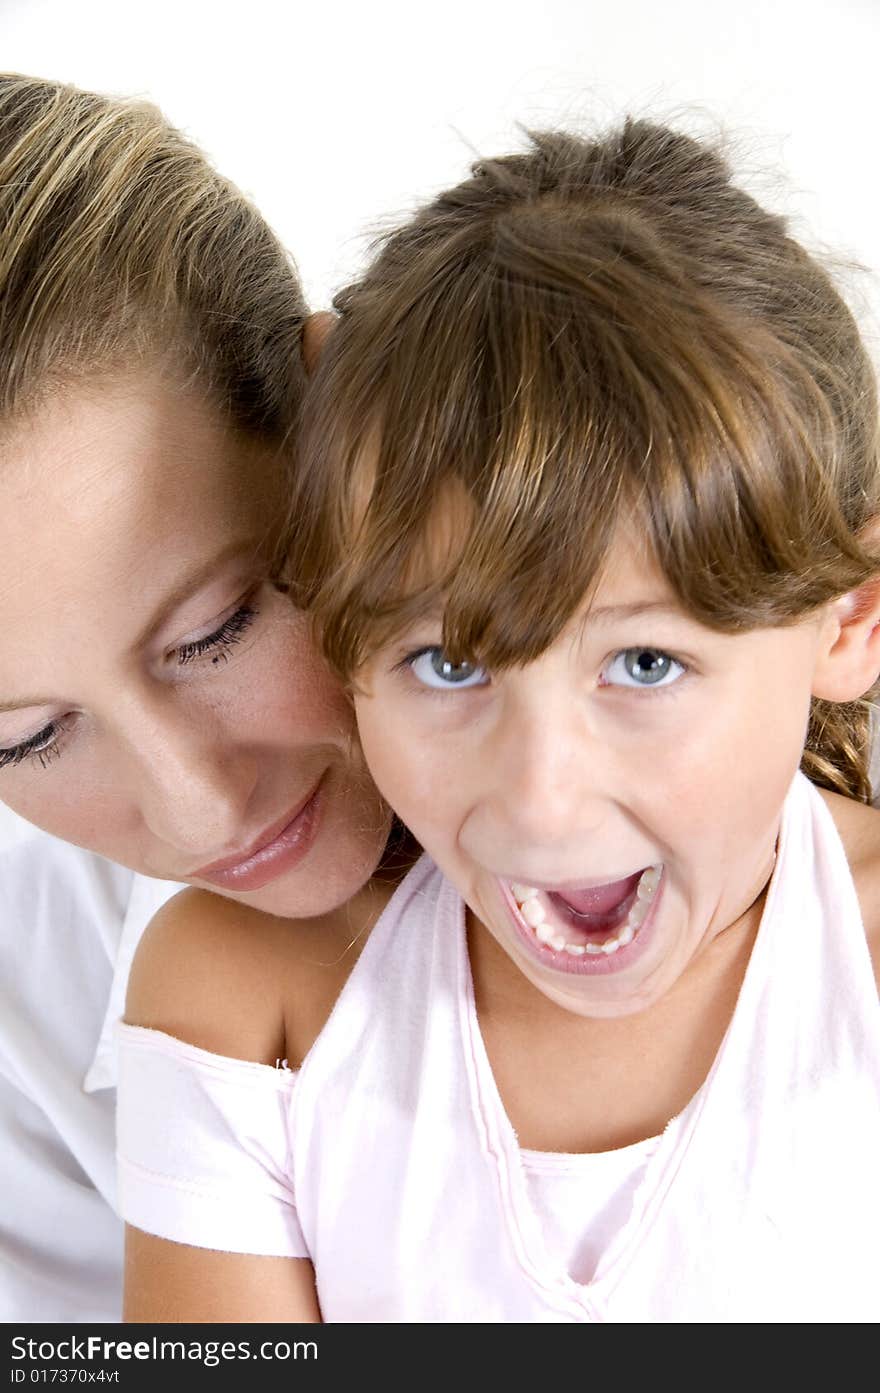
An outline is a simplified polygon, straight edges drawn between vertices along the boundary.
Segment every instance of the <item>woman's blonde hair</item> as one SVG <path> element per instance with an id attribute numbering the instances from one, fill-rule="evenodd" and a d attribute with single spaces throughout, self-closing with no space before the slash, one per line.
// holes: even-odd
<path id="1" fill-rule="evenodd" d="M 297 419 L 305 387 L 299 346 L 305 306 L 294 267 L 257 211 L 153 106 L 139 101 L 113 99 L 33 77 L 0 74 L 0 424 L 34 408 L 45 395 L 69 382 L 124 368 L 143 358 L 169 356 L 214 398 L 235 428 L 271 440 L 284 441 Z"/>
<path id="2" fill-rule="evenodd" d="M 495 669 L 530 661 L 550 645 L 583 603 L 598 577 L 618 520 L 629 518 L 644 534 L 684 608 L 705 625 L 725 633 L 792 622 L 877 573 L 880 562 L 864 541 L 864 528 L 880 512 L 877 413 L 873 371 L 851 315 L 823 269 L 789 235 L 785 224 L 734 185 L 721 155 L 691 138 L 647 121 L 631 121 L 596 141 L 558 133 L 533 134 L 527 153 L 475 164 L 471 178 L 434 200 L 388 239 L 364 279 L 337 299 L 340 316 L 315 385 L 289 536 L 290 569 L 300 601 L 314 609 L 325 650 L 339 673 L 349 679 L 373 651 L 430 606 L 443 609 L 443 643 L 452 661 L 471 659 Z M 867 799 L 867 704 L 838 706 L 816 701 L 802 766 L 817 783 Z M 452 497 L 468 501 L 445 565 L 423 565 L 439 503 Z"/>

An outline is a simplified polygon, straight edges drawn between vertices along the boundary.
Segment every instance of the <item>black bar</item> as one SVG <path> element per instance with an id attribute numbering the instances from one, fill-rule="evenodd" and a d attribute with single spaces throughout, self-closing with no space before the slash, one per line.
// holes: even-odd
<path id="1" fill-rule="evenodd" d="M 6 1359 L 0 1369 L 0 1392 L 54 1387 L 57 1393 L 82 1388 L 97 1393 L 161 1389 L 163 1379 L 188 1389 L 219 1388 L 227 1381 L 260 1393 L 264 1390 L 337 1387 L 341 1377 L 353 1377 L 361 1387 L 365 1381 L 403 1380 L 416 1391 L 428 1380 L 450 1377 L 458 1384 L 464 1376 L 476 1374 L 483 1359 L 492 1360 L 492 1375 L 539 1376 L 546 1381 L 547 1361 L 562 1330 L 505 1325 L 424 1325 L 160 1324 L 45 1324 L 3 1325 Z"/>

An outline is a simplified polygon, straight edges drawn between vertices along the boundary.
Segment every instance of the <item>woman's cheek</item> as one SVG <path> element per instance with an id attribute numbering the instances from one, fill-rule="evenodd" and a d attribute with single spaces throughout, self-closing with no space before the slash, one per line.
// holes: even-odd
<path id="1" fill-rule="evenodd" d="M 355 733 L 355 717 L 351 699 L 315 648 L 308 619 L 292 607 L 286 597 L 276 593 L 273 602 L 271 635 L 261 658 L 262 675 L 252 672 L 246 674 L 244 698 L 253 705 L 255 686 L 261 693 L 261 705 L 264 711 L 273 710 L 303 738 L 312 733 L 319 742 L 328 739 L 334 743 Z"/>

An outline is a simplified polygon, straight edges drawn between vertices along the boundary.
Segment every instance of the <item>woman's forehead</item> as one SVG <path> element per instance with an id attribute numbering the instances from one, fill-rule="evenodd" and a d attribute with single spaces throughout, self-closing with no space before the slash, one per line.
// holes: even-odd
<path id="1" fill-rule="evenodd" d="M 213 560 L 268 541 L 279 514 L 284 481 L 272 458 L 230 431 L 215 408 L 196 396 L 177 391 L 154 380 L 115 379 L 102 385 L 60 393 L 14 430 L 8 430 L 0 452 L 0 591 L 3 595 L 7 638 L 20 628 L 19 642 L 39 643 L 38 625 L 72 631 L 81 626 L 82 608 L 101 606 L 105 612 L 121 597 L 155 596 L 161 586 L 173 593 L 199 568 L 210 570 Z"/>
<path id="2" fill-rule="evenodd" d="M 208 510 L 251 498 L 255 491 L 276 492 L 282 481 L 276 454 L 235 432 L 206 395 L 156 368 L 145 368 L 86 383 L 77 382 L 53 393 L 28 415 L 5 428 L 0 447 L 0 488 L 8 497 L 45 504 L 54 498 L 85 520 L 101 521 L 106 516 L 122 521 L 129 500 L 136 496 L 141 507 L 165 508 L 184 493 Z"/>

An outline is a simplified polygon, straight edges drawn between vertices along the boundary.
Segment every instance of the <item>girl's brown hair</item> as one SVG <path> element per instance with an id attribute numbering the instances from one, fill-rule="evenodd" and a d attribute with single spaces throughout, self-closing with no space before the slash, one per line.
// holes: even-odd
<path id="1" fill-rule="evenodd" d="M 877 573 L 880 560 L 863 542 L 865 526 L 880 513 L 875 379 L 855 323 L 824 270 L 788 235 L 786 224 L 733 185 L 721 155 L 686 136 L 646 121 L 630 121 L 594 142 L 558 133 L 534 134 L 527 153 L 479 163 L 468 180 L 436 199 L 387 241 L 363 280 L 337 299 L 340 316 L 316 383 L 292 517 L 289 564 L 302 602 L 314 609 L 327 655 L 344 678 L 418 613 L 440 603 L 447 655 L 499 668 L 533 659 L 551 644 L 591 592 L 620 518 L 642 529 L 684 608 L 708 627 L 727 632 L 792 622 Z M 802 767 L 821 785 L 867 799 L 867 706 L 815 702 Z M 446 564 L 423 565 L 439 503 L 467 499 Z"/>
<path id="2" fill-rule="evenodd" d="M 236 429 L 281 442 L 297 419 L 305 386 L 298 345 L 306 310 L 294 267 L 254 207 L 150 104 L 109 98 L 38 78 L 0 74 L 0 424 L 27 412 L 58 385 L 115 370 L 146 357 L 170 356 L 214 397 Z"/>

